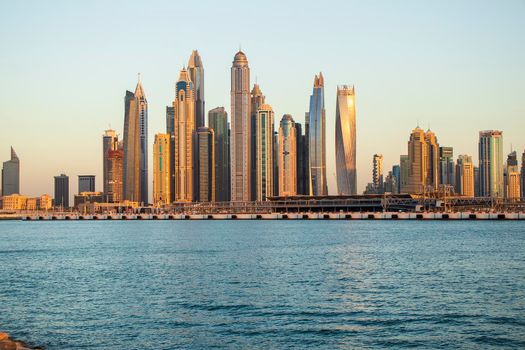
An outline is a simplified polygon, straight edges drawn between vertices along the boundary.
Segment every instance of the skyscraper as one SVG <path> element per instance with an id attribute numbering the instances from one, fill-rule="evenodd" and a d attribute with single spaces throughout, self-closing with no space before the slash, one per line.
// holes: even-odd
<path id="1" fill-rule="evenodd" d="M 2 189 L 1 196 L 7 196 L 13 194 L 20 194 L 20 161 L 16 153 L 11 146 L 11 156 L 10 160 L 3 162 L 2 175 Z"/>
<path id="2" fill-rule="evenodd" d="M 105 193 L 108 194 L 113 202 L 121 202 L 123 199 L 123 162 L 124 154 L 122 149 L 119 147 L 115 150 L 109 150 L 107 158 L 108 159 L 107 166 L 107 188 Z"/>
<path id="3" fill-rule="evenodd" d="M 197 128 L 205 126 L 205 109 L 204 86 L 204 70 L 201 58 L 197 50 L 193 50 L 188 62 L 188 70 L 191 80 L 193 84 L 194 91 L 195 107 L 195 127 Z"/>
<path id="4" fill-rule="evenodd" d="M 66 209 L 69 208 L 69 178 L 66 174 L 62 174 L 59 176 L 54 176 L 54 207 L 61 207 Z"/>
<path id="5" fill-rule="evenodd" d="M 174 131 L 175 127 L 174 122 L 174 106 L 166 106 L 166 133 L 170 135 L 170 158 L 171 156 L 170 163 L 170 197 L 169 201 L 170 203 L 175 201 L 175 163 L 173 158 L 175 153 L 175 146 L 174 137 L 175 139 Z"/>
<path id="6" fill-rule="evenodd" d="M 521 194 L 520 187 L 520 174 L 518 164 L 517 151 L 512 151 L 508 156 L 506 165 L 504 171 L 504 180 L 505 194 L 505 198 L 510 199 L 515 199 L 519 198 Z"/>
<path id="7" fill-rule="evenodd" d="M 194 139 L 195 143 L 194 148 L 198 156 L 196 164 L 196 200 L 202 202 L 215 202 L 215 152 L 214 147 L 215 143 L 214 138 L 214 130 L 208 127 L 199 127 L 194 134 Z"/>
<path id="8" fill-rule="evenodd" d="M 480 197 L 481 195 L 481 191 L 480 172 L 479 167 L 474 166 L 474 197 Z"/>
<path id="9" fill-rule="evenodd" d="M 118 136 L 115 130 L 107 129 L 103 135 L 103 189 L 104 193 L 108 193 L 109 182 L 109 178 L 108 174 L 109 170 L 109 152 L 114 151 L 118 149 Z"/>
<path id="10" fill-rule="evenodd" d="M 409 159 L 408 155 L 400 155 L 400 173 L 399 186 L 398 184 L 399 189 L 399 193 L 406 192 L 408 192 L 407 187 L 409 183 L 409 170 L 410 168 L 409 163 Z"/>
<path id="11" fill-rule="evenodd" d="M 172 134 L 174 131 L 174 110 L 173 106 L 166 106 L 166 133 L 168 134 Z"/>
<path id="12" fill-rule="evenodd" d="M 337 87 L 336 119 L 335 134 L 336 156 L 336 172 L 337 178 L 338 194 L 347 195 L 355 195 L 357 191 L 356 158 L 356 127 L 355 104 L 355 91 L 353 86 L 351 87 L 345 85 Z"/>
<path id="13" fill-rule="evenodd" d="M 124 136 L 123 185 L 124 199 L 136 202 L 148 203 L 148 155 L 147 148 L 148 144 L 147 140 L 148 106 L 145 94 L 140 80 L 139 79 L 134 93 L 126 90 L 125 105 Z"/>
<path id="14" fill-rule="evenodd" d="M 231 135 L 230 139 L 231 169 L 231 201 L 249 201 L 251 198 L 251 133 L 250 110 L 250 72 L 246 56 L 242 51 L 238 51 L 234 58 L 231 70 Z"/>
<path id="15" fill-rule="evenodd" d="M 439 179 L 439 146 L 436 135 L 432 131 L 428 130 L 425 133 L 425 141 L 427 145 L 426 149 L 427 151 L 426 157 L 427 157 L 425 174 L 426 172 L 426 180 L 425 184 L 428 190 L 437 190 L 440 184 Z"/>
<path id="16" fill-rule="evenodd" d="M 194 180 L 193 165 L 194 167 L 193 133 L 195 129 L 195 112 L 194 114 L 195 103 L 193 93 L 193 84 L 187 70 L 182 68 L 176 87 L 176 96 L 173 102 L 174 114 L 174 154 L 172 157 L 174 158 L 175 184 L 175 202 L 189 202 L 193 201 L 194 191 Z"/>
<path id="17" fill-rule="evenodd" d="M 307 151 L 306 142 L 306 137 L 303 133 L 303 129 L 301 123 L 295 123 L 296 135 L 296 162 L 297 168 L 296 172 L 297 180 L 297 195 L 308 195 L 309 193 L 306 187 L 308 180 L 306 175 L 308 167 Z"/>
<path id="18" fill-rule="evenodd" d="M 295 123 L 291 115 L 285 114 L 280 121 L 278 147 L 278 183 L 279 187 L 278 196 L 295 196 L 297 192 L 297 139 Z"/>
<path id="19" fill-rule="evenodd" d="M 95 175 L 78 175 L 78 194 L 85 192 L 95 192 Z"/>
<path id="20" fill-rule="evenodd" d="M 272 108 L 269 104 L 264 104 L 258 108 L 256 119 L 256 153 L 256 174 L 255 178 L 256 182 L 256 201 L 264 201 L 268 197 L 273 196 L 274 184 L 274 121 L 273 123 L 274 113 Z"/>
<path id="21" fill-rule="evenodd" d="M 474 165 L 472 161 L 472 157 L 467 155 L 459 155 L 456 166 L 456 190 L 457 194 L 467 197 L 474 197 L 475 193 L 474 188 L 475 188 L 474 179 Z"/>
<path id="22" fill-rule="evenodd" d="M 524 198 L 525 198 L 525 150 L 522 154 L 521 165 L 521 197 Z"/>
<path id="23" fill-rule="evenodd" d="M 383 193 L 384 191 L 384 187 L 383 189 L 384 184 L 383 169 L 383 156 L 380 154 L 374 154 L 373 159 L 373 186 L 375 190 L 375 193 Z"/>
<path id="24" fill-rule="evenodd" d="M 325 125 L 326 114 L 324 104 L 324 79 L 322 73 L 316 75 L 314 81 L 313 93 L 310 97 L 309 120 L 309 149 L 310 191 L 311 195 L 318 196 L 324 196 L 328 195 L 326 172 L 326 140 Z"/>
<path id="25" fill-rule="evenodd" d="M 428 159 L 427 150 L 427 144 L 425 140 L 425 133 L 421 128 L 417 127 L 412 132 L 408 144 L 408 183 L 402 191 L 409 193 L 422 193 L 425 189 L 427 178 L 426 172 Z"/>
<path id="26" fill-rule="evenodd" d="M 215 168 L 214 172 L 215 176 L 215 201 L 230 201 L 230 161 L 229 138 L 229 130 L 228 117 L 227 113 L 223 107 L 218 107 L 208 112 L 208 125 L 214 132 L 214 160 Z"/>
<path id="27" fill-rule="evenodd" d="M 439 183 L 444 185 L 448 185 L 455 186 L 455 167 L 453 155 L 453 147 L 439 147 Z"/>
<path id="28" fill-rule="evenodd" d="M 172 156 L 170 152 L 171 140 L 171 134 L 156 134 L 153 147 L 153 204 L 159 206 L 168 205 L 171 200 L 171 176 L 170 172 L 171 168 L 170 164 Z"/>
<path id="29" fill-rule="evenodd" d="M 265 97 L 262 92 L 258 84 L 254 84 L 250 94 L 250 112 L 251 134 L 251 142 L 250 146 L 251 152 L 250 156 L 251 170 L 251 200 L 256 200 L 257 196 L 256 191 L 256 178 L 257 174 L 256 153 L 256 139 L 257 135 L 256 126 L 257 112 L 261 106 L 265 104 Z"/>
<path id="30" fill-rule="evenodd" d="M 488 130 L 479 132 L 479 160 L 480 182 L 480 196 L 497 197 L 504 197 L 503 166 L 503 137 L 501 131 L 491 130 Z"/>
<path id="31" fill-rule="evenodd" d="M 401 169 L 400 165 L 393 165 L 392 170 L 392 174 L 395 179 L 396 188 L 394 189 L 393 187 L 392 192 L 395 193 L 400 193 L 400 189 L 401 173 Z"/>

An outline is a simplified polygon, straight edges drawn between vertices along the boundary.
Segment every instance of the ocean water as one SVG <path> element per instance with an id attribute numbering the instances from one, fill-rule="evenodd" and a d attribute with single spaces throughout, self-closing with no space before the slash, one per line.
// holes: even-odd
<path id="1" fill-rule="evenodd" d="M 15 337 L 49 349 L 243 349 L 458 348 L 468 349 L 493 348 L 525 348 L 525 226 L 524 222 L 358 221 L 136 221 L 20 222 L 0 221 L 0 331 L 7 331 Z"/>

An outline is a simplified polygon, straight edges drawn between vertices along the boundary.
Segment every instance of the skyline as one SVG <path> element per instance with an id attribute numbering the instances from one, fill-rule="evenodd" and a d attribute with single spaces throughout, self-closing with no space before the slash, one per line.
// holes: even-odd
<path id="1" fill-rule="evenodd" d="M 289 31 L 279 40 L 270 40 L 278 34 L 271 27 L 263 31 L 267 38 L 261 41 L 258 33 L 252 40 L 240 33 L 243 50 L 248 57 L 253 82 L 258 82 L 275 111 L 275 120 L 279 121 L 283 114 L 291 114 L 296 122 L 303 124 L 311 88 L 311 77 L 321 70 L 325 79 L 327 170 L 329 193 L 335 195 L 335 129 L 336 85 L 347 84 L 356 85 L 357 156 L 358 194 L 371 180 L 371 160 L 374 153 L 383 153 L 385 170 L 398 163 L 400 154 L 405 154 L 410 131 L 418 124 L 426 131 L 428 123 L 442 146 L 454 146 L 454 159 L 460 154 L 470 155 L 478 164 L 477 143 L 479 130 L 492 129 L 504 131 L 503 155 L 510 153 L 510 145 L 521 154 L 525 146 L 525 141 L 519 131 L 525 129 L 525 109 L 520 94 L 525 75 L 519 63 L 525 61 L 524 49 L 517 40 L 524 33 L 524 24 L 517 21 L 525 6 L 520 2 L 481 6 L 470 19 L 467 14 L 475 2 L 432 4 L 429 9 L 413 4 L 376 6 L 351 3 L 341 5 L 356 13 L 356 25 L 336 31 L 315 44 L 320 47 L 303 60 L 309 42 L 320 39 L 302 24 L 296 29 L 278 26 Z M 25 38 L 21 26 L 33 17 L 23 18 L 12 14 L 22 14 L 17 4 L 8 4 L 0 27 L 6 35 L 0 39 L 6 50 L 0 70 L 9 87 L 0 98 L 0 114 L 3 124 L 0 137 L 0 156 L 3 162 L 9 158 L 9 146 L 13 145 L 21 159 L 21 192 L 29 195 L 52 194 L 53 177 L 63 172 L 71 177 L 70 187 L 75 189 L 78 174 L 97 174 L 97 189 L 102 190 L 101 136 L 110 123 L 123 139 L 123 92 L 135 88 L 137 72 L 141 72 L 145 91 L 148 98 L 149 140 L 154 140 L 154 134 L 165 131 L 165 107 L 171 104 L 178 72 L 194 48 L 200 51 L 206 73 L 206 111 L 223 105 L 231 118 L 229 99 L 229 71 L 233 54 L 237 51 L 235 36 L 228 37 L 220 28 L 209 35 L 224 38 L 216 43 L 198 33 L 184 38 L 180 44 L 156 46 L 159 40 L 152 36 L 145 52 L 125 61 L 119 61 L 115 50 L 107 50 L 110 43 L 118 43 L 120 30 L 111 30 L 107 38 L 94 35 L 100 43 L 88 40 L 87 48 L 78 52 L 64 45 L 71 34 L 84 38 L 91 29 L 85 20 L 73 23 L 83 6 L 64 5 L 60 10 L 73 13 L 67 26 L 72 33 L 53 37 L 58 24 L 53 24 L 48 11 L 57 10 L 54 2 L 38 21 L 48 23 L 35 38 Z M 401 23 L 403 15 L 395 20 L 382 18 L 386 14 L 394 15 L 408 9 L 409 23 L 395 28 L 399 50 L 395 50 L 387 32 L 392 21 Z M 323 35 L 339 26 L 331 22 L 325 8 L 319 12 Z M 437 10 L 433 21 L 423 26 L 420 34 L 407 29 L 414 22 L 422 23 L 431 10 Z M 23 53 L 41 47 L 37 39 L 53 40 L 50 47 L 29 58 Z M 357 14 L 369 15 L 375 11 L 386 23 L 377 20 L 363 26 Z M 354 46 L 349 52 L 336 43 L 351 32 Z M 448 5 L 457 10 L 448 21 L 441 17 Z M 305 30 L 296 40 L 289 42 L 294 30 Z M 209 18 L 215 5 L 208 4 L 203 16 Z M 170 35 L 176 29 L 166 27 L 157 35 Z M 370 46 L 364 45 L 363 39 L 382 39 Z M 292 5 L 286 4 L 282 10 L 283 17 L 291 12 Z M 448 35 L 452 29 L 457 29 L 460 21 L 462 26 L 453 39 Z M 284 55 L 276 55 L 283 45 L 291 45 Z M 70 59 L 81 53 L 87 54 L 81 61 Z M 86 17 L 92 19 L 93 10 L 87 10 Z M 313 15 L 299 15 L 294 22 Z M 77 66 L 85 66 L 89 69 L 80 72 Z M 277 15 L 272 20 L 281 21 L 285 18 Z M 240 9 L 250 9 L 252 5 L 242 5 Z M 61 52 L 60 56 L 52 54 L 53 49 Z M 167 3 L 156 7 L 171 8 Z M 412 17 L 417 10 L 422 17 Z M 15 27 L 13 17 L 20 22 Z M 79 148 L 70 147 L 76 141 Z M 152 158 L 149 167 L 151 179 Z M 129 48 L 116 45 L 125 51 Z"/>

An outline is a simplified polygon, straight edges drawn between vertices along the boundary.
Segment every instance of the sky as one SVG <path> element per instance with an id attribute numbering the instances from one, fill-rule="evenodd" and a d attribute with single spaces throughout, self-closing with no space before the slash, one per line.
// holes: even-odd
<path id="1" fill-rule="evenodd" d="M 53 176 L 64 173 L 70 176 L 70 193 L 77 193 L 77 175 L 93 174 L 97 175 L 97 190 L 102 190 L 102 133 L 110 127 L 123 134 L 125 90 L 135 90 L 139 71 L 149 103 L 149 168 L 152 173 L 152 144 L 156 133 L 165 132 L 165 107 L 172 104 L 180 69 L 186 64 L 193 48 L 200 51 L 205 71 L 205 94 L 206 110 L 222 105 L 230 112 L 230 69 L 234 54 L 242 47 L 248 58 L 253 85 L 256 79 L 276 115 L 276 124 L 283 114 L 291 114 L 297 122 L 304 122 L 315 74 L 322 71 L 325 78 L 327 173 L 330 194 L 336 194 L 335 169 L 335 109 L 337 84 L 355 85 L 357 118 L 357 162 L 358 190 L 362 192 L 371 178 L 372 158 L 375 153 L 383 154 L 385 174 L 406 152 L 410 131 L 418 125 L 436 132 L 440 145 L 454 147 L 454 155 L 469 154 L 476 160 L 479 130 L 496 129 L 504 131 L 504 156 L 513 148 L 521 154 L 525 149 L 525 1 L 386 1 L 207 1 L 188 2 L 172 1 L 19 1 L 2 1 L 0 17 L 0 160 L 8 160 L 13 145 L 21 161 L 21 193 L 28 195 L 53 194 Z"/>

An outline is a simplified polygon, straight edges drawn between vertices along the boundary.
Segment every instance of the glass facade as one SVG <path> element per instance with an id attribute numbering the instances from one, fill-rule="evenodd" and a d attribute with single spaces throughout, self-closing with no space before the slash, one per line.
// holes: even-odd
<path id="1" fill-rule="evenodd" d="M 313 92 L 310 97 L 309 120 L 309 146 L 310 194 L 314 196 L 324 196 L 328 195 L 326 175 L 326 140 L 325 136 L 326 120 L 326 114 L 324 102 L 324 79 L 321 72 L 319 76 L 315 76 Z"/>
<path id="2" fill-rule="evenodd" d="M 335 135 L 336 155 L 336 167 L 338 194 L 343 195 L 353 195 L 357 194 L 356 152 L 356 123 L 355 100 L 355 92 L 354 87 L 344 86 L 339 86 L 337 90 L 336 117 Z"/>

